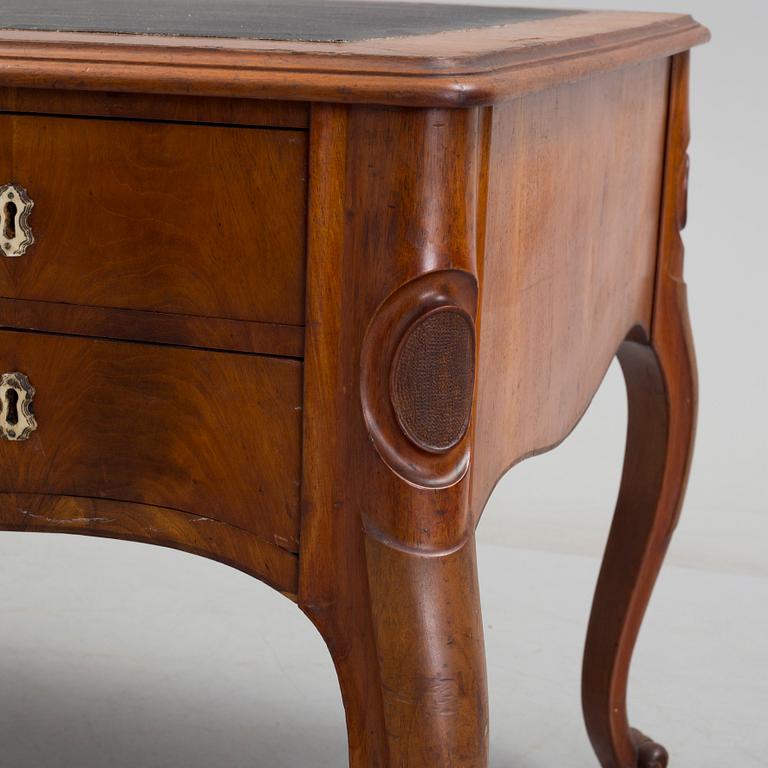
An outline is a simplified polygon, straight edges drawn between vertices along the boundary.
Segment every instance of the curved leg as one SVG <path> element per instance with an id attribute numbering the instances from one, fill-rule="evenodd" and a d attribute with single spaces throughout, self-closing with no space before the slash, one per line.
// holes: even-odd
<path id="1" fill-rule="evenodd" d="M 372 622 L 369 592 L 365 575 L 365 559 L 363 537 L 359 534 L 355 539 L 356 547 L 330 560 L 338 571 L 345 571 L 348 575 L 345 580 L 337 573 L 339 590 L 331 598 L 299 604 L 301 608 L 314 624 L 325 641 L 335 666 L 344 708 L 347 728 L 349 768 L 387 768 L 389 764 L 380 675 Z"/>
<path id="2" fill-rule="evenodd" d="M 340 682 L 347 720 L 351 768 L 486 768 L 488 756 L 488 715 L 485 661 L 474 540 L 452 553 L 427 556 L 394 548 L 372 537 L 366 537 L 369 605 L 360 607 L 359 615 L 349 615 L 340 636 L 328 636 L 329 623 L 316 621 L 332 652 Z"/>
<path id="3" fill-rule="evenodd" d="M 390 759 L 389 765 L 406 768 L 486 768 L 488 756 L 488 711 L 484 646 L 474 542 L 473 538 L 454 553 L 428 556 L 394 549 L 372 538 L 367 541 L 368 566 Z"/>
<path id="4" fill-rule="evenodd" d="M 670 99 L 657 276 L 650 340 L 639 338 L 625 341 L 618 354 L 626 380 L 629 403 L 629 420 L 624 470 L 615 515 L 598 582 L 587 636 L 582 683 L 583 707 L 589 736 L 603 768 L 665 768 L 668 762 L 667 750 L 629 726 L 626 707 L 628 670 L 634 646 L 649 598 L 678 518 L 686 486 L 695 430 L 697 391 L 695 359 L 689 326 L 683 270 L 684 251 L 680 233 L 686 224 L 689 53 L 673 56 L 670 71 Z"/>
<path id="5" fill-rule="evenodd" d="M 629 726 L 626 707 L 627 678 L 631 657 L 641 622 L 676 523 L 684 492 L 693 439 L 695 412 L 695 381 L 689 353 L 669 359 L 665 350 L 629 340 L 622 345 L 619 355 L 627 386 L 629 402 L 629 423 L 624 471 L 615 514 L 598 582 L 588 632 L 584 662 L 582 696 L 584 713 L 590 738 L 603 768 L 664 768 L 668 760 L 665 749 Z M 683 342 L 681 352 L 686 353 L 687 336 L 676 341 Z"/>
<path id="6" fill-rule="evenodd" d="M 466 192 L 476 187 L 477 160 L 484 141 L 477 115 L 470 110 L 386 111 L 317 104 L 312 109 L 306 346 L 304 361 L 304 427 L 299 602 L 325 638 L 337 666 L 347 717 L 352 768 L 487 768 L 487 708 L 484 654 L 469 490 L 472 473 L 466 472 L 473 432 L 460 418 L 440 450 L 427 450 L 426 421 L 443 413 L 442 397 L 398 352 L 424 319 L 439 308 L 460 332 L 434 365 L 453 358 L 452 348 L 471 353 L 477 304 L 475 232 L 468 226 L 454 239 L 455 223 L 475 216 L 475 203 Z M 406 431 L 391 394 L 392 376 L 404 381 L 408 373 L 425 394 L 413 435 Z M 470 413 L 474 391 L 465 375 L 463 412 Z M 434 250 L 450 234 L 452 247 Z M 399 209 L 408 225 L 400 226 Z"/>

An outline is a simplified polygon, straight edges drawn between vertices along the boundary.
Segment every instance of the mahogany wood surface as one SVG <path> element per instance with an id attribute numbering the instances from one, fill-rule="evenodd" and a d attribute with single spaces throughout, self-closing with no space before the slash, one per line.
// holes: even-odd
<path id="1" fill-rule="evenodd" d="M 0 114 L 0 178 L 23 186 L 35 204 L 30 219 L 36 242 L 22 258 L 0 260 L 0 293 L 2 297 L 299 325 L 303 323 L 306 177 L 306 134 L 298 131 Z"/>
<path id="2" fill-rule="evenodd" d="M 72 496 L 0 492 L 0 530 L 54 533 L 67 533 L 106 537 L 175 548 L 227 564 L 263 581 L 296 601 L 298 572 L 297 555 L 252 533 L 220 521 L 170 508 L 107 499 Z"/>
<path id="3" fill-rule="evenodd" d="M 465 284 L 475 285 L 480 125 L 478 110 L 398 110 L 358 107 L 316 106 L 311 120 L 308 317 L 304 404 L 305 408 L 303 503 L 299 602 L 326 639 L 339 675 L 346 710 L 351 766 L 487 765 L 487 696 L 468 476 L 433 488 L 418 487 L 400 476 L 383 460 L 381 434 L 370 434 L 360 405 L 361 385 L 360 358 L 370 340 L 375 355 L 378 323 L 388 323 L 386 299 L 406 286 L 404 313 L 414 319 L 440 301 L 467 301 Z M 451 467 L 466 467 L 463 449 L 424 458 L 419 471 L 444 475 Z M 371 408 L 388 411 L 386 396 L 372 393 Z M 400 438 L 401 453 L 408 455 L 408 442 Z M 467 308 L 474 318 L 476 301 Z"/>
<path id="4" fill-rule="evenodd" d="M 263 580 L 296 601 L 324 637 L 336 668 L 346 711 L 350 768 L 488 768 L 488 701 L 474 532 L 493 486 L 513 464 L 562 441 L 582 416 L 616 353 L 628 382 L 629 418 L 624 476 L 596 592 L 585 651 L 582 701 L 588 731 L 602 768 L 664 768 L 667 750 L 630 727 L 626 706 L 628 668 L 643 614 L 682 504 L 695 426 L 696 376 L 682 277 L 687 162 L 689 49 L 709 34 L 687 15 L 585 12 L 490 27 L 340 42 L 0 30 L 0 185 L 19 184 L 36 203 L 28 219 L 36 241 L 19 257 L 0 256 L 0 373 L 32 386 L 35 428 L 25 440 L 0 440 L 0 528 L 106 536 L 173 547 L 219 560 Z M 0 390 L 0 435 L 16 406 Z"/>
<path id="5" fill-rule="evenodd" d="M 73 91 L 60 89 L 37 88 L 33 89 L 0 87 L 0 112 L 138 119 L 157 121 L 234 125 L 261 127 L 307 129 L 309 109 L 306 103 L 274 100 L 211 98 L 108 91 L 104 92 Z"/>
<path id="6" fill-rule="evenodd" d="M 588 12 L 495 27 L 341 43 L 294 42 L 88 33 L 0 30 L 0 79 L 7 86 L 197 95 L 420 106 L 468 106 L 486 104 L 598 72 L 676 53 L 708 40 L 708 31 L 685 15 L 623 12 Z"/>
<path id="7" fill-rule="evenodd" d="M 301 363 L 282 359 L 0 330 L 0 357 L 4 370 L 24 372 L 35 389 L 34 411 L 39 428 L 23 443 L 0 441 L 0 491 L 102 498 L 166 507 L 239 527 L 289 551 L 297 552 L 300 463 L 301 400 Z"/>
<path id="8" fill-rule="evenodd" d="M 650 329 L 655 274 L 668 93 L 668 61 L 661 59 L 499 105 L 485 115 L 486 160 L 481 183 L 488 186 L 481 274 L 482 287 L 479 338 L 479 365 L 472 501 L 478 519 L 496 480 L 518 460 L 559 444 L 580 420 L 623 339 L 634 326 Z M 553 341 L 543 345 L 542 334 Z"/>
<path id="9" fill-rule="evenodd" d="M 629 421 L 624 471 L 615 515 L 598 582 L 587 638 L 583 677 L 583 706 L 589 733 L 603 768 L 619 768 L 636 764 L 641 768 L 659 768 L 667 765 L 667 750 L 628 726 L 626 695 L 629 663 L 648 601 L 680 513 L 693 450 L 697 405 L 697 375 L 683 279 L 683 248 L 680 233 L 686 222 L 689 126 L 688 105 L 689 53 L 672 59 L 667 144 L 654 309 L 650 335 L 635 334 L 621 347 L 619 357 L 628 387 Z"/>
<path id="10" fill-rule="evenodd" d="M 634 349 L 647 361 L 657 315 L 659 238 L 669 238 L 659 224 L 667 149 L 676 128 L 668 123 L 670 84 L 677 76 L 679 59 L 654 61 L 484 110 L 411 112 L 368 108 L 315 107 L 311 123 L 310 179 L 316 167 L 324 172 L 310 190 L 309 315 L 318 321 L 307 332 L 303 508 L 299 602 L 327 639 L 339 673 L 348 717 L 351 765 L 451 765 L 487 765 L 487 719 L 482 650 L 475 585 L 473 528 L 492 486 L 510 464 L 562 441 L 583 413 L 618 349 L 627 370 Z M 477 319 L 479 360 L 474 419 L 464 444 L 472 447 L 468 466 L 461 451 L 418 457 L 404 435 L 393 446 L 389 403 L 369 367 L 392 365 L 391 346 L 383 341 L 441 303 L 459 306 Z M 625 678 L 635 627 L 615 605 L 625 584 L 648 597 L 648 575 L 660 562 L 651 556 L 636 570 L 620 546 L 598 593 L 585 673 L 585 690 L 598 704 L 584 704 L 589 728 L 603 768 L 650 767 L 663 756 L 662 747 L 630 730 L 622 715 L 610 715 L 623 746 L 601 726 L 607 713 L 625 712 L 615 696 Z M 665 461 L 652 425 L 666 423 L 656 376 L 630 375 L 633 414 L 629 439 L 651 463 L 630 508 L 653 495 L 652 469 Z M 611 696 L 606 697 L 591 668 L 610 671 Z M 670 483 L 679 501 L 683 490 L 679 473 Z M 364 413 L 349 394 L 359 385 Z M 652 432 L 635 438 L 637 420 Z M 443 588 L 432 591 L 437 568 Z M 626 466 L 638 465 L 631 446 Z M 413 624 L 430 627 L 414 635 Z"/>
<path id="11" fill-rule="evenodd" d="M 57 302 L 8 299 L 0 297 L 0 327 L 98 337 L 121 340 L 131 340 L 173 345 L 197 347 L 298 358 L 304 354 L 304 326 L 243 321 L 131 309 L 118 309 L 77 305 Z"/>

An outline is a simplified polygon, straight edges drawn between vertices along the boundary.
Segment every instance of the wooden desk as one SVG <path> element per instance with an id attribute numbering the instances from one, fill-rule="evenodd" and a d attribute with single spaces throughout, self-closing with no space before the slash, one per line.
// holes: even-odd
<path id="1" fill-rule="evenodd" d="M 666 751 L 628 726 L 625 701 L 629 658 L 683 498 L 695 424 L 695 370 L 682 277 L 687 165 L 689 47 L 707 40 L 707 31 L 687 16 L 441 6 L 238 1 L 126 0 L 107 12 L 94 0 L 76 0 L 62 17 L 47 0 L 5 0 L 0 11 L 0 251 L 0 525 L 3 529 L 79 533 L 156 543 L 218 559 L 261 579 L 297 602 L 325 637 L 338 672 L 346 710 L 352 768 L 486 767 L 488 724 L 484 653 L 473 534 L 491 489 L 510 466 L 565 439 L 587 407 L 615 353 L 621 359 L 630 398 L 626 467 L 592 613 L 584 664 L 583 704 L 589 733 L 603 768 L 666 766 Z"/>

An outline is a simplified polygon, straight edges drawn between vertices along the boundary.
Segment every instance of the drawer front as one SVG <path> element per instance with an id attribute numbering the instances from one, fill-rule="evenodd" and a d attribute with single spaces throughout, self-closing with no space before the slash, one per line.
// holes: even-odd
<path id="1" fill-rule="evenodd" d="M 247 355 L 8 331 L 0 331 L 0 365 L 4 374 L 22 373 L 34 389 L 31 417 L 37 425 L 24 441 L 0 439 L 0 492 L 62 495 L 139 503 L 175 509 L 198 517 L 230 523 L 291 551 L 298 551 L 302 366 L 296 361 Z M 0 387 L 2 425 L 6 428 L 11 395 L 17 433 L 26 422 L 17 378 Z"/>
<path id="2" fill-rule="evenodd" d="M 12 183 L 26 190 L 34 205 L 27 221 L 35 240 L 19 258 L 0 257 L 0 297 L 298 325 L 303 323 L 304 303 L 306 172 L 306 132 L 292 130 L 0 114 L 0 188 Z"/>

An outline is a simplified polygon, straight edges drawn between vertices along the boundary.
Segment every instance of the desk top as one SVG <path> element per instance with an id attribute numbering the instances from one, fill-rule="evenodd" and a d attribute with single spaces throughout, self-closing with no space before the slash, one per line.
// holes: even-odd
<path id="1" fill-rule="evenodd" d="M 56 0 L 3 0 L 0 9 L 0 86 L 59 88 L 417 106 L 467 106 L 487 104 L 601 71 L 678 53 L 708 39 L 708 31 L 685 14 L 572 11 L 528 8 L 347 0 L 218 0 L 68 0 L 65 11 Z"/>
<path id="2" fill-rule="evenodd" d="M 70 32 L 93 32 L 284 41 L 343 42 L 431 34 L 441 32 L 515 24 L 521 22 L 562 17 L 579 11 L 417 2 L 357 2 L 353 0 L 219 0 L 213 2 L 202 0 L 68 0 L 66 7 L 51 0 L 4 0 L 0 13 L 0 28 Z"/>

